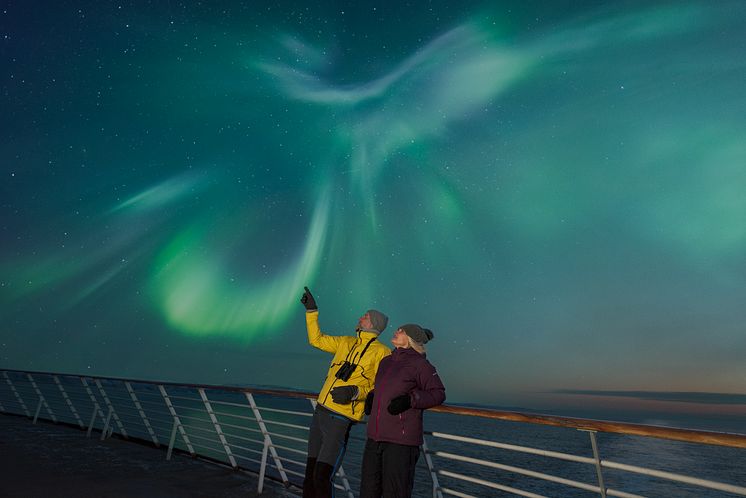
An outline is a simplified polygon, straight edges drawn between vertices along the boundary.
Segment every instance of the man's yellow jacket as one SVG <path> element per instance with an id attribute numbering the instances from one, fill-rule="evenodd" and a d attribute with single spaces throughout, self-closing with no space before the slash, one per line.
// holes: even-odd
<path id="1" fill-rule="evenodd" d="M 379 363 L 383 358 L 391 353 L 391 349 L 376 339 L 378 333 L 364 330 L 357 333 L 356 337 L 348 336 L 333 336 L 322 333 L 318 324 L 318 311 L 310 311 L 305 314 L 309 343 L 316 348 L 334 355 L 329 368 L 324 384 L 319 394 L 318 401 L 321 405 L 354 421 L 361 421 L 364 415 L 364 402 L 368 393 L 374 389 L 374 382 Z M 335 387 L 352 385 L 359 387 L 356 399 L 348 404 L 338 404 L 333 401 L 330 391 Z M 347 381 L 336 378 L 336 373 L 345 361 L 358 365 Z M 361 359 L 361 354 L 370 341 L 370 344 Z"/>

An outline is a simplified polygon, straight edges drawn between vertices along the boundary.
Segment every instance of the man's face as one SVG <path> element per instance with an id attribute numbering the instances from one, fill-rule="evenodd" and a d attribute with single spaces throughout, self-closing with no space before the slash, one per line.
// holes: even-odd
<path id="1" fill-rule="evenodd" d="M 361 329 L 372 330 L 373 326 L 368 312 L 364 313 L 359 319 L 358 324 L 358 328 Z"/>

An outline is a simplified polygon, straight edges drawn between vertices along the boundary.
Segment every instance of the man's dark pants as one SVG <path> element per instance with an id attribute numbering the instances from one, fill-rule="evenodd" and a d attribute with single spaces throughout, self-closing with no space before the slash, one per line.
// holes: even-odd
<path id="1" fill-rule="evenodd" d="M 334 413 L 321 405 L 317 405 L 311 424 L 308 445 L 308 454 L 303 489 L 303 498 L 329 498 L 334 496 L 334 477 L 343 459 L 353 421 L 341 415 Z"/>

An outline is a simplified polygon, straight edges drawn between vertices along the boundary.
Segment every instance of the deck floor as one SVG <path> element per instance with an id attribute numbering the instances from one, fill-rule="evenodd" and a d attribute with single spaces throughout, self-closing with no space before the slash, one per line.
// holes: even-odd
<path id="1" fill-rule="evenodd" d="M 282 498 L 299 496 L 300 492 L 292 488 L 287 490 L 277 483 L 266 481 L 263 493 L 257 494 L 257 476 L 247 472 L 242 472 L 181 454 L 174 454 L 170 461 L 166 460 L 166 450 L 123 440 L 116 437 L 101 441 L 99 432 L 86 439 L 85 431 L 67 426 L 40 421 L 35 426 L 29 418 L 0 414 L 0 496 L 9 498 L 48 497 L 104 498 L 145 497 L 182 497 L 192 498 L 205 497 Z"/>

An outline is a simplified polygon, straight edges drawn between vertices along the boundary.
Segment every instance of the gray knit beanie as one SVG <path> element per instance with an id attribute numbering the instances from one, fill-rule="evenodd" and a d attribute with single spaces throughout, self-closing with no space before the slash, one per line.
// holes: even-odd
<path id="1" fill-rule="evenodd" d="M 373 327 L 379 334 L 387 327 L 388 321 L 388 317 L 384 314 L 377 310 L 371 309 L 366 312 L 368 313 Z"/>
<path id="2" fill-rule="evenodd" d="M 400 327 L 411 339 L 420 344 L 424 344 L 431 340 L 434 336 L 433 332 L 429 329 L 425 329 L 416 324 L 405 324 Z"/>

